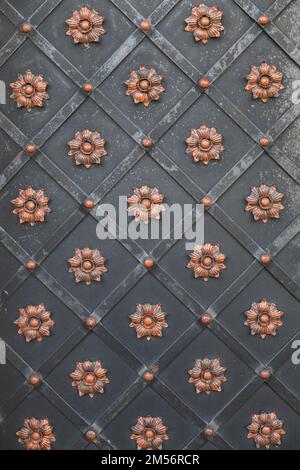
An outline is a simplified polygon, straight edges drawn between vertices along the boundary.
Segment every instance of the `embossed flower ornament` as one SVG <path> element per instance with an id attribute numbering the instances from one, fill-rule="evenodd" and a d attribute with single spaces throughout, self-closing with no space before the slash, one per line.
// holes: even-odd
<path id="1" fill-rule="evenodd" d="M 108 271 L 104 264 L 105 263 L 105 259 L 97 249 L 93 250 L 87 247 L 81 249 L 75 249 L 75 256 L 67 260 L 70 266 L 70 272 L 74 273 L 76 283 L 83 282 L 87 285 L 91 285 L 92 281 L 101 282 L 102 274 Z"/>
<path id="2" fill-rule="evenodd" d="M 279 219 L 280 213 L 284 208 L 281 202 L 284 197 L 284 194 L 277 191 L 277 187 L 273 186 L 270 187 L 264 184 L 259 187 L 251 187 L 251 194 L 246 198 L 247 204 L 245 211 L 252 213 L 255 221 L 261 220 L 265 223 L 267 223 L 269 219 Z"/>
<path id="3" fill-rule="evenodd" d="M 45 337 L 50 336 L 50 329 L 54 326 L 55 322 L 51 318 L 51 312 L 46 310 L 44 304 L 39 304 L 41 305 L 35 306 L 29 305 L 24 308 L 19 308 L 19 317 L 14 323 L 19 327 L 18 333 L 24 335 L 27 342 L 34 340 L 38 342 L 42 342 Z"/>
<path id="4" fill-rule="evenodd" d="M 164 78 L 163 76 L 158 74 L 155 67 L 148 69 L 142 64 L 137 71 L 130 71 L 130 78 L 124 82 L 128 88 L 126 92 L 126 96 L 132 96 L 133 100 L 135 104 L 143 103 L 144 107 L 148 107 L 151 101 L 159 101 L 161 93 L 165 92 L 165 88 L 161 84 Z"/>
<path id="5" fill-rule="evenodd" d="M 49 98 L 48 94 L 45 92 L 48 86 L 48 82 L 44 81 L 43 75 L 34 75 L 31 70 L 28 70 L 23 74 L 18 75 L 18 80 L 14 82 L 9 85 L 13 92 L 10 98 L 15 100 L 18 108 L 25 107 L 29 113 L 33 108 L 38 107 L 40 108 L 44 106 L 44 102 Z"/>
<path id="6" fill-rule="evenodd" d="M 95 394 L 103 394 L 105 390 L 104 389 L 105 384 L 111 383 L 110 381 L 106 376 L 107 370 L 102 367 L 102 362 L 98 361 L 92 362 L 87 360 L 82 363 L 77 361 L 75 371 L 70 374 L 70 376 L 73 380 L 72 385 L 78 389 L 79 395 L 81 397 L 85 395 L 89 395 L 92 399 Z"/>
<path id="7" fill-rule="evenodd" d="M 139 417 L 136 425 L 132 427 L 132 433 L 129 439 L 136 440 L 137 450 L 161 450 L 162 448 L 163 442 L 169 440 L 167 433 L 168 429 L 163 423 L 162 418 L 158 417 L 154 418 L 150 416 L 145 417 Z"/>
<path id="8" fill-rule="evenodd" d="M 45 196 L 44 189 L 34 190 L 32 186 L 28 186 L 25 190 L 19 190 L 19 196 L 15 199 L 10 202 L 16 206 L 12 213 L 19 215 L 19 220 L 21 224 L 28 223 L 33 226 L 38 222 L 45 222 L 45 213 L 50 213 L 52 210 L 48 206 L 49 198 Z"/>
<path id="9" fill-rule="evenodd" d="M 107 33 L 103 26 L 104 17 L 100 15 L 98 11 L 93 9 L 89 9 L 87 6 L 83 6 L 78 10 L 74 10 L 71 18 L 70 18 L 65 21 L 69 28 L 65 35 L 72 36 L 75 44 L 82 43 L 86 48 L 93 42 L 99 42 L 103 35 Z"/>
<path id="10" fill-rule="evenodd" d="M 48 418 L 40 420 L 33 417 L 24 420 L 24 425 L 22 429 L 16 433 L 18 438 L 18 442 L 24 445 L 27 450 L 51 450 L 52 444 L 56 442 L 56 439 L 53 433 L 53 428 L 50 424 Z"/>
<path id="11" fill-rule="evenodd" d="M 146 304 L 136 304 L 136 312 L 130 316 L 132 321 L 128 327 L 135 328 L 138 338 L 145 338 L 149 341 L 154 337 L 161 337 L 163 330 L 168 327 L 168 325 L 165 320 L 166 314 L 162 311 L 160 303 L 156 305 Z"/>
<path id="12" fill-rule="evenodd" d="M 219 278 L 221 270 L 227 269 L 224 263 L 226 259 L 225 255 L 221 253 L 219 244 L 213 245 L 207 241 L 204 245 L 196 245 L 192 254 L 189 255 L 191 259 L 187 266 L 188 269 L 193 269 L 195 278 L 202 278 L 206 282 L 211 278 Z"/>
<path id="13" fill-rule="evenodd" d="M 268 449 L 273 445 L 277 446 L 281 445 L 281 436 L 286 435 L 286 431 L 283 429 L 284 423 L 277 418 L 276 412 L 269 413 L 265 413 L 256 414 L 252 415 L 252 422 L 247 428 L 249 432 L 247 437 L 254 440 L 257 448 L 264 447 Z"/>
<path id="14" fill-rule="evenodd" d="M 222 392 L 222 383 L 227 382 L 227 379 L 224 374 L 226 372 L 227 368 L 221 366 L 219 358 L 211 359 L 205 358 L 203 359 L 196 359 L 195 363 L 194 368 L 188 371 L 188 374 L 192 376 L 188 380 L 188 382 L 194 384 L 197 394 L 204 393 L 208 395 L 212 392 Z"/>
<path id="15" fill-rule="evenodd" d="M 281 319 L 284 315 L 284 312 L 280 311 L 274 303 L 269 303 L 266 299 L 262 299 L 260 303 L 252 302 L 251 309 L 245 312 L 247 319 L 244 324 L 249 327 L 251 331 L 251 335 L 260 335 L 263 340 L 269 335 L 276 336 L 278 328 L 280 328 L 283 324 Z"/>
<path id="16" fill-rule="evenodd" d="M 204 124 L 202 124 L 199 129 L 191 129 L 190 137 L 186 139 L 186 143 L 188 146 L 186 153 L 192 155 L 194 162 L 201 162 L 206 166 L 212 160 L 220 160 L 220 154 L 224 149 L 222 142 L 223 138 L 221 134 L 218 134 L 215 128 L 209 128 Z"/>
<path id="17" fill-rule="evenodd" d="M 165 196 L 159 193 L 159 189 L 157 187 L 151 188 L 146 185 L 144 185 L 139 188 L 133 188 L 133 194 L 127 198 L 128 206 L 128 213 L 133 216 L 137 222 L 143 222 L 148 224 L 151 219 L 155 219 L 159 220 L 161 216 L 161 213 L 165 211 L 165 207 L 162 203 L 164 200 Z"/>
<path id="18" fill-rule="evenodd" d="M 102 164 L 102 157 L 108 154 L 104 147 L 106 142 L 105 140 L 101 138 L 101 133 L 97 131 L 93 132 L 87 129 L 82 132 L 76 131 L 74 139 L 68 142 L 68 145 L 70 148 L 68 155 L 74 158 L 76 165 L 83 165 L 87 168 L 90 168 L 94 164 Z"/>
<path id="19" fill-rule="evenodd" d="M 265 103 L 271 98 L 278 97 L 280 92 L 284 89 L 283 80 L 283 73 L 278 70 L 276 65 L 271 65 L 271 66 L 264 62 L 261 66 L 252 65 L 250 73 L 246 78 L 248 82 L 245 88 L 246 91 L 252 92 L 253 98 L 258 99 Z"/>
<path id="20" fill-rule="evenodd" d="M 193 33 L 196 42 L 202 41 L 203 44 L 206 44 L 210 38 L 216 38 L 220 37 L 222 31 L 224 31 L 224 27 L 222 24 L 222 20 L 224 13 L 217 5 L 211 7 L 207 6 L 202 1 L 197 8 L 197 6 L 192 6 L 192 15 L 185 19 L 186 26 L 184 30 Z"/>

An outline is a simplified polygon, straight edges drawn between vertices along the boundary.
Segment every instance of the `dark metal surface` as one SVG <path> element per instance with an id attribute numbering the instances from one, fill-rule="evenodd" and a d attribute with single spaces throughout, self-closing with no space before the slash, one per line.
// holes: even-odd
<path id="1" fill-rule="evenodd" d="M 193 2 L 189 0 L 89 0 L 89 7 L 98 8 L 105 19 L 106 36 L 89 48 L 73 44 L 63 21 L 83 2 L 76 0 L 0 0 L 0 78 L 8 84 L 16 80 L 18 74 L 30 68 L 35 74 L 42 74 L 48 83 L 49 98 L 42 109 L 27 113 L 8 98 L 0 108 L 1 187 L 0 210 L 2 304 L 0 322 L 0 335 L 7 344 L 7 365 L 0 365 L 0 449 L 21 449 L 16 436 L 26 417 L 49 418 L 56 438 L 53 449 L 135 449 L 135 441 L 129 439 L 138 416 L 161 416 L 170 439 L 163 444 L 164 449 L 255 449 L 255 444 L 247 435 L 252 413 L 273 412 L 285 423 L 281 449 L 300 449 L 300 368 L 291 363 L 291 342 L 300 337 L 299 214 L 299 106 L 292 102 L 293 83 L 299 78 L 299 35 L 294 28 L 300 5 L 298 0 L 219 0 L 225 30 L 220 39 L 210 39 L 206 45 L 196 44 L 192 34 L 183 30 Z M 129 196 L 133 187 L 158 186 L 167 203 L 197 203 L 207 194 L 213 203 L 205 215 L 205 238 L 213 244 L 220 243 L 228 267 L 219 278 L 205 283 L 184 266 L 189 262 L 183 241 L 100 241 L 96 236 L 96 207 L 89 213 L 83 201 L 116 203 L 119 195 Z M 265 105 L 254 101 L 244 89 L 251 65 L 265 60 L 277 64 L 285 76 L 283 92 Z M 51 210 L 45 223 L 33 227 L 20 225 L 10 206 L 20 187 L 43 187 L 51 199 Z M 129 72 L 144 64 L 157 67 L 164 80 L 165 93 L 147 109 L 125 95 Z M 223 135 L 221 161 L 211 161 L 207 167 L 193 162 L 185 152 L 190 129 L 204 122 L 209 128 L 214 127 Z M 280 219 L 258 224 L 244 210 L 251 186 L 274 185 L 286 196 Z M 101 163 L 88 169 L 74 164 L 67 144 L 79 128 L 102 132 L 108 154 Z M 253 302 L 266 298 L 286 314 L 276 336 L 262 340 L 258 335 L 252 336 L 243 321 Z M 22 307 L 44 303 L 55 322 L 50 335 L 41 342 L 26 343 L 14 323 Z M 108 269 L 100 283 L 76 284 L 66 260 L 74 255 L 74 248 L 100 249 Z M 197 395 L 188 373 L 197 358 L 219 358 L 228 378 L 220 393 Z M 80 397 L 69 376 L 79 361 L 101 361 L 109 372 L 104 394 Z M 129 324 L 138 303 L 162 304 L 168 324 L 161 337 L 143 341 Z M 97 324 L 92 332 L 82 321 L 93 314 Z M 147 15 L 153 29 L 143 31 L 137 27 Z M 43 379 L 37 387 L 28 382 L 33 373 L 39 373 Z M 212 85 L 206 90 L 200 88 L 197 81 L 205 75 Z M 272 19 L 264 28 L 256 22 L 264 12 Z M 206 311 L 215 319 L 206 327 L 199 319 Z M 263 266 L 259 260 L 265 251 L 272 256 L 272 263 Z M 206 427 L 214 429 L 215 435 L 208 443 L 202 432 Z M 93 428 L 99 438 L 91 444 L 84 434 Z M 32 273 L 23 266 L 32 257 L 38 264 Z M 258 374 L 271 367 L 271 379 L 265 383 Z M 89 95 L 81 89 L 84 82 L 91 82 L 95 90 Z M 258 142 L 267 134 L 273 144 L 263 149 Z M 155 371 L 156 379 L 147 381 L 142 377 L 147 369 Z M 145 150 L 141 141 L 149 135 L 155 145 Z M 156 262 L 149 272 L 142 262 L 149 256 Z M 22 150 L 32 141 L 38 149 L 32 154 Z M 29 33 L 20 32 L 24 21 L 33 25 Z"/>

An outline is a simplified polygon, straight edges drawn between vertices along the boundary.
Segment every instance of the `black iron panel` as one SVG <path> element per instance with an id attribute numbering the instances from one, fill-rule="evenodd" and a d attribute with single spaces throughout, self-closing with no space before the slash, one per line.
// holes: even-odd
<path id="1" fill-rule="evenodd" d="M 163 443 L 163 449 L 255 449 L 255 443 L 246 437 L 252 414 L 275 411 L 287 430 L 278 449 L 300 449 L 300 398 L 299 367 L 290 360 L 300 333 L 299 188 L 299 105 L 296 100 L 299 75 L 299 36 L 295 28 L 299 0 L 221 0 L 217 2 L 224 11 L 224 33 L 206 45 L 196 44 L 191 33 L 184 32 L 184 20 L 195 2 L 188 0 L 90 0 L 89 7 L 99 9 L 107 32 L 100 42 L 85 48 L 66 36 L 65 20 L 83 3 L 79 0 L 0 0 L 0 78 L 8 85 L 29 68 L 49 82 L 46 106 L 30 113 L 18 108 L 7 92 L 7 103 L 0 106 L 0 182 L 1 266 L 1 301 L 0 336 L 6 343 L 7 365 L 0 365 L 0 449 L 23 449 L 16 436 L 27 417 L 48 418 L 55 431 L 54 449 L 136 449 L 136 442 L 129 438 L 139 416 L 161 416 L 170 440 Z M 220 279 L 198 280 L 186 266 L 189 260 L 184 240 L 99 240 L 96 235 L 98 203 L 117 204 L 119 195 L 130 196 L 133 187 L 143 184 L 158 186 L 167 203 L 196 204 L 207 194 L 214 204 L 205 214 L 205 238 L 214 244 L 219 243 L 227 258 Z M 284 75 L 284 91 L 265 105 L 254 100 L 244 89 L 251 65 L 265 61 L 276 63 Z M 126 96 L 124 82 L 139 65 L 155 66 L 164 77 L 165 93 L 147 109 Z M 244 210 L 251 186 L 274 185 L 285 194 L 280 220 L 258 223 Z M 30 185 L 45 189 L 52 212 L 46 215 L 46 222 L 32 227 L 20 223 L 11 203 L 20 189 Z M 204 123 L 223 135 L 221 159 L 205 166 L 186 155 L 186 140 L 191 130 Z M 77 132 L 88 128 L 102 133 L 108 155 L 90 169 L 75 165 L 67 144 Z M 89 286 L 75 283 L 67 259 L 73 257 L 75 248 L 100 249 L 108 269 L 101 282 Z M 264 297 L 285 313 L 275 337 L 252 336 L 245 323 L 245 312 Z M 20 308 L 44 303 L 55 323 L 42 342 L 26 342 L 15 324 Z M 194 385 L 187 380 L 196 359 L 219 357 L 227 379 L 219 393 L 196 394 Z M 103 394 L 80 396 L 70 377 L 78 362 L 101 360 L 110 382 L 105 385 Z M 161 304 L 167 324 L 160 337 L 140 338 L 129 324 L 137 304 Z M 271 23 L 263 28 L 257 21 L 264 11 L 271 17 Z M 138 26 L 145 16 L 152 25 L 151 31 L 142 31 Z M 204 76 L 211 82 L 208 90 L 200 89 L 197 81 Z M 141 140 L 149 134 L 155 145 L 146 151 Z M 142 263 L 149 255 L 156 263 L 150 272 Z M 272 144 L 264 149 L 259 143 L 261 137 L 267 134 Z M 273 258 L 269 265 L 263 265 L 259 258 L 266 252 Z M 38 147 L 33 155 L 23 150 L 30 141 Z M 26 21 L 32 25 L 30 33 L 21 33 L 20 25 Z M 205 312 L 213 317 L 207 327 L 199 319 Z M 31 257 L 38 264 L 32 272 L 24 267 Z M 85 433 L 92 428 L 98 438 L 89 443 Z M 84 82 L 91 82 L 94 91 L 89 94 L 81 89 Z M 34 373 L 40 375 L 40 383 L 34 387 L 29 380 Z M 215 431 L 213 439 L 206 439 L 203 430 L 208 427 Z M 95 202 L 93 211 L 85 208 L 83 203 L 88 198 Z M 264 368 L 272 372 L 269 381 L 259 375 Z M 87 316 L 97 323 L 92 332 L 87 326 Z M 155 375 L 155 380 L 143 380 L 146 370 Z"/>

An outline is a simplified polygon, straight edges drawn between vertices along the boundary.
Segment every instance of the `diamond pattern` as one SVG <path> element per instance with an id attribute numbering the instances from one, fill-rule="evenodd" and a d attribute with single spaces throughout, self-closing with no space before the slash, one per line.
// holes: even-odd
<path id="1" fill-rule="evenodd" d="M 13 100 L 1 107 L 0 123 L 3 177 L 1 181 L 1 260 L 6 267 L 0 278 L 5 306 L 1 334 L 8 345 L 8 365 L 0 367 L 11 380 L 4 398 L 0 395 L 0 421 L 1 447 L 20 450 L 15 434 L 27 416 L 50 417 L 57 440 L 55 449 L 134 449 L 134 442 L 128 438 L 138 415 L 162 415 L 171 439 L 164 444 L 165 449 L 254 449 L 254 443 L 246 439 L 252 412 L 276 410 L 288 433 L 283 440 L 282 449 L 299 449 L 299 394 L 295 368 L 290 361 L 291 341 L 299 331 L 298 315 L 300 294 L 297 256 L 299 244 L 299 186 L 297 137 L 298 111 L 292 100 L 292 87 L 298 73 L 297 35 L 294 29 L 298 1 L 219 0 L 225 12 L 223 37 L 203 47 L 193 42 L 192 36 L 182 30 L 193 1 L 103 0 L 102 7 L 108 33 L 101 42 L 84 51 L 66 36 L 64 20 L 81 2 L 5 0 L 0 8 L 0 44 L 1 78 L 8 84 L 27 68 L 44 75 L 49 84 L 50 99 L 43 109 L 30 113 L 17 109 Z M 206 284 L 195 279 L 185 267 L 188 259 L 183 242 L 162 242 L 102 241 L 97 238 L 95 211 L 89 215 L 80 205 L 90 193 L 96 202 L 114 202 L 119 194 L 128 195 L 132 186 L 144 182 L 160 185 L 169 202 L 198 202 L 207 191 L 215 203 L 205 218 L 206 237 L 213 243 L 220 242 L 227 259 L 227 269 L 218 280 Z M 19 186 L 31 183 L 42 185 L 53 194 L 52 209 L 46 223 L 32 231 L 19 227 L 9 204 Z M 242 210 L 249 186 L 269 177 L 286 194 L 285 209 L 279 221 L 262 228 Z M 211 404 L 210 409 L 188 383 L 186 374 L 196 356 L 209 353 L 221 356 L 230 378 L 222 393 L 208 398 Z M 283 326 L 276 337 L 265 343 L 250 335 L 243 323 L 243 312 L 255 297 L 273 296 L 285 314 Z M 87 397 L 79 398 L 68 377 L 76 361 L 100 354 L 113 379 L 104 395 L 89 403 Z M 250 65 L 265 59 L 277 63 L 285 75 L 285 89 L 279 98 L 264 106 L 243 90 Z M 103 131 L 109 153 L 102 166 L 88 170 L 77 168 L 67 154 L 66 142 L 72 138 L 75 131 L 87 126 Z M 225 148 L 221 162 L 213 162 L 206 168 L 195 166 L 186 154 L 184 141 L 191 127 L 198 126 L 203 120 L 223 134 Z M 166 93 L 147 110 L 126 97 L 124 83 L 130 71 L 143 63 L 156 66 L 165 77 Z M 13 324 L 19 306 L 43 302 L 52 310 L 56 323 L 52 335 L 39 345 L 25 344 Z M 100 284 L 90 286 L 76 285 L 66 262 L 76 247 L 102 248 L 109 270 Z M 162 337 L 144 345 L 127 326 L 136 302 L 163 303 L 169 325 Z M 216 438 L 205 444 L 201 431 L 213 418 L 218 427 Z M 97 444 L 87 444 L 82 435 L 94 423 L 100 431 L 101 439 Z M 270 7 L 273 24 L 264 31 L 253 21 Z M 45 380 L 36 392 L 25 381 L 33 370 L 39 371 Z M 203 96 L 195 85 L 202 73 L 208 73 L 213 85 Z M 266 247 L 271 251 L 274 262 L 265 270 L 255 261 Z M 32 15 L 33 31 L 26 37 L 19 33 L 11 40 L 21 22 Z M 267 363 L 272 366 L 274 377 L 265 386 L 256 375 Z M 135 28 L 143 16 L 151 15 L 153 32 L 145 34 Z M 147 153 L 136 145 L 149 132 L 157 145 Z M 206 310 L 217 317 L 206 332 L 197 318 Z M 157 379 L 147 388 L 141 377 L 146 368 L 154 366 Z M 91 334 L 80 322 L 92 312 L 99 324 Z M 21 151 L 30 138 L 42 149 L 32 157 Z M 89 77 L 97 89 L 89 98 L 78 89 Z M 150 252 L 157 262 L 152 272 L 146 274 L 141 263 Z M 274 144 L 264 151 L 256 144 L 262 134 L 270 134 Z M 21 266 L 33 255 L 39 266 L 31 275 Z M 100 6 L 92 0 L 90 7 Z"/>

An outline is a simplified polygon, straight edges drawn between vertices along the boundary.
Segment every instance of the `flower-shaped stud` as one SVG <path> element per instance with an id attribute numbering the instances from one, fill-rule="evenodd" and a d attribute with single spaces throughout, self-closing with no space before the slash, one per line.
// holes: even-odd
<path id="1" fill-rule="evenodd" d="M 165 88 L 161 84 L 164 79 L 163 75 L 159 75 L 154 67 L 149 69 L 142 64 L 137 71 L 130 71 L 130 78 L 124 82 L 128 88 L 126 92 L 126 96 L 132 96 L 133 100 L 135 104 L 143 103 L 144 107 L 148 107 L 151 101 L 159 101 L 160 97 L 160 94 L 164 92 Z"/>
<path id="2" fill-rule="evenodd" d="M 15 206 L 13 213 L 19 215 L 19 220 L 21 224 L 28 223 L 33 226 L 38 222 L 45 222 L 45 213 L 50 213 L 52 210 L 48 206 L 49 199 L 44 193 L 44 189 L 33 190 L 32 186 L 29 186 L 23 190 L 19 190 L 19 196 L 10 202 Z"/>
<path id="3" fill-rule="evenodd" d="M 210 38 L 219 38 L 223 30 L 224 32 L 224 27 L 222 24 L 222 19 L 225 13 L 216 5 L 211 7 L 207 6 L 202 1 L 197 8 L 197 6 L 192 6 L 192 15 L 185 19 L 186 26 L 184 30 L 193 33 L 196 42 L 202 41 L 203 44 L 206 44 Z"/>
<path id="4" fill-rule="evenodd" d="M 74 43 L 77 44 L 82 43 L 86 48 L 93 42 L 99 42 L 102 37 L 106 32 L 103 26 L 104 19 L 97 10 L 92 10 L 85 6 L 81 6 L 80 10 L 73 10 L 72 17 L 65 21 L 69 28 L 65 35 L 73 37 Z"/>
<path id="5" fill-rule="evenodd" d="M 227 269 L 224 263 L 226 259 L 225 255 L 221 253 L 219 244 L 213 245 L 209 242 L 207 242 L 203 245 L 196 245 L 192 254 L 189 255 L 191 259 L 187 266 L 188 269 L 193 269 L 195 278 L 202 278 L 206 282 L 211 278 L 219 278 L 221 270 Z"/>
<path id="6" fill-rule="evenodd" d="M 55 322 L 51 318 L 51 312 L 46 310 L 44 304 L 40 304 L 36 306 L 29 305 L 24 308 L 19 308 L 19 317 L 14 323 L 19 327 L 18 333 L 24 335 L 27 342 L 34 341 L 41 342 L 45 337 L 50 336 L 50 329 L 54 326 Z"/>
<path id="7" fill-rule="evenodd" d="M 137 338 L 145 338 L 149 341 L 154 337 L 162 337 L 163 329 L 169 327 L 165 320 L 166 315 L 167 314 L 163 312 L 160 304 L 155 305 L 147 304 L 136 304 L 136 312 L 130 316 L 131 322 L 129 325 L 130 328 L 135 328 L 137 336 Z"/>
<path id="8" fill-rule="evenodd" d="M 186 139 L 187 148 L 186 153 L 192 155 L 194 162 L 201 162 L 206 166 L 212 160 L 220 160 L 220 153 L 225 149 L 222 145 L 223 136 L 220 134 L 218 134 L 215 128 L 209 128 L 204 124 L 202 124 L 199 129 L 191 129 L 190 137 Z"/>
<path id="9" fill-rule="evenodd" d="M 25 107 L 29 113 L 35 107 L 40 108 L 44 106 L 44 102 L 49 98 L 48 94 L 45 92 L 48 86 L 48 82 L 44 81 L 43 75 L 34 75 L 31 70 L 27 70 L 24 74 L 20 74 L 17 81 L 12 83 L 9 85 L 13 92 L 10 98 L 15 100 L 18 108 Z"/>
<path id="10" fill-rule="evenodd" d="M 284 198 L 284 194 L 277 191 L 277 187 L 273 186 L 270 187 L 264 184 L 259 187 L 251 187 L 251 194 L 246 198 L 247 204 L 245 211 L 252 213 L 255 221 L 262 221 L 263 223 L 267 223 L 269 219 L 280 219 L 280 213 L 284 208 L 281 202 Z"/>
<path id="11" fill-rule="evenodd" d="M 102 278 L 102 274 L 108 271 L 104 264 L 105 262 L 105 258 L 101 256 L 100 250 L 95 249 L 91 249 L 87 247 L 81 249 L 75 249 L 75 256 L 67 260 L 70 266 L 70 270 L 69 271 L 74 273 L 76 283 L 84 282 L 86 285 L 90 285 L 93 281 L 97 282 L 101 282 Z"/>
<path id="12" fill-rule="evenodd" d="M 104 147 L 107 141 L 101 138 L 101 132 L 93 132 L 87 129 L 82 132 L 76 131 L 74 139 L 68 142 L 68 145 L 70 148 L 68 155 L 74 158 L 76 165 L 83 165 L 87 168 L 89 168 L 94 164 L 99 164 L 103 163 L 101 158 L 108 154 Z"/>
<path id="13" fill-rule="evenodd" d="M 280 319 L 284 316 L 284 312 L 280 311 L 277 307 L 275 303 L 269 303 L 266 299 L 262 299 L 259 303 L 253 302 L 251 306 L 251 309 L 245 312 L 247 319 L 244 324 L 249 327 L 252 335 L 259 335 L 263 339 L 270 335 L 272 336 L 276 336 L 278 328 L 279 328 L 284 324 Z"/>
<path id="14" fill-rule="evenodd" d="M 157 187 L 151 188 L 146 185 L 144 185 L 139 188 L 133 188 L 133 194 L 127 198 L 128 206 L 128 213 L 133 216 L 137 222 L 143 222 L 148 224 L 151 219 L 159 220 L 161 216 L 161 213 L 165 211 L 165 207 L 162 203 L 164 200 L 165 196 L 159 192 L 159 190 Z"/>
<path id="15" fill-rule="evenodd" d="M 73 381 L 71 385 L 78 389 L 79 396 L 81 397 L 85 395 L 89 395 L 92 399 L 95 394 L 103 394 L 105 390 L 104 391 L 105 384 L 111 383 L 110 382 L 106 375 L 108 371 L 102 367 L 102 362 L 98 360 L 99 361 L 92 362 L 87 360 L 82 363 L 77 361 L 76 365 L 76 369 L 70 375 Z"/>
<path id="16" fill-rule="evenodd" d="M 258 99 L 265 103 L 271 98 L 279 96 L 280 92 L 284 89 L 283 80 L 283 73 L 278 70 L 276 65 L 271 66 L 264 62 L 261 66 L 252 65 L 251 69 L 250 74 L 246 76 L 248 82 L 245 88 L 246 91 L 252 92 L 253 98 Z"/>
<path id="17" fill-rule="evenodd" d="M 282 421 L 277 418 L 276 412 L 269 413 L 263 412 L 264 413 L 256 414 L 252 415 L 252 422 L 247 428 L 249 432 L 247 438 L 254 440 L 257 448 L 264 447 L 268 449 L 273 445 L 277 446 L 281 445 L 281 437 L 287 433 L 283 428 L 284 424 Z"/>
<path id="18" fill-rule="evenodd" d="M 188 382 L 194 384 L 197 394 L 204 393 L 208 395 L 212 392 L 222 392 L 222 383 L 228 381 L 224 374 L 227 370 L 227 368 L 221 366 L 219 358 L 211 359 L 205 358 L 203 359 L 196 359 L 195 363 L 194 368 L 188 371 L 188 374 L 192 376 L 188 380 Z"/>
<path id="19" fill-rule="evenodd" d="M 48 418 L 40 420 L 33 417 L 25 419 L 23 427 L 20 431 L 16 432 L 16 436 L 18 437 L 18 442 L 22 444 L 27 450 L 52 450 L 52 444 L 56 442 L 56 439 L 53 433 L 53 428 L 50 424 Z"/>
<path id="20" fill-rule="evenodd" d="M 137 450 L 161 450 L 162 448 L 163 442 L 169 440 L 167 433 L 168 429 L 163 423 L 162 418 L 158 417 L 154 418 L 150 416 L 145 417 L 139 417 L 136 425 L 132 427 L 132 433 L 129 439 L 136 440 Z"/>

